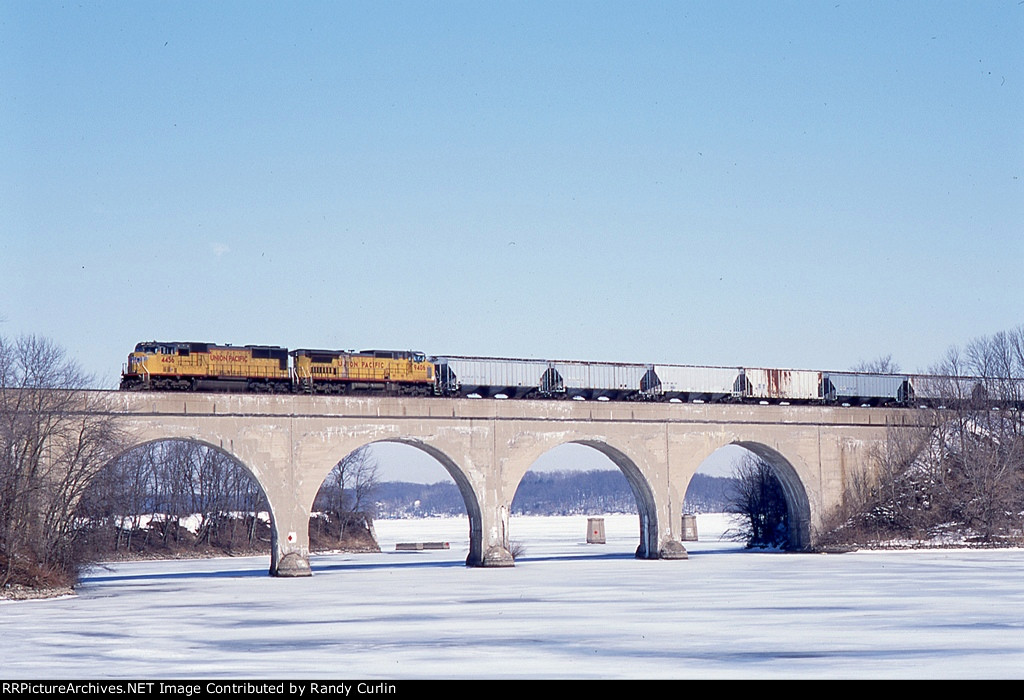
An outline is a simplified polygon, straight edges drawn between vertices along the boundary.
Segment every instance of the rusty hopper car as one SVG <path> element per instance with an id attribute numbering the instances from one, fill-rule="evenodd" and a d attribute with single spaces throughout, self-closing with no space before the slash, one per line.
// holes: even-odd
<path id="1" fill-rule="evenodd" d="M 428 360 L 422 352 L 409 351 L 367 350 L 356 352 L 324 350 L 299 349 L 292 351 L 296 390 L 310 393 L 323 393 L 344 394 L 356 392 L 384 392 L 390 394 L 427 395 L 434 393 L 436 373 L 434 363 Z"/>
<path id="2" fill-rule="evenodd" d="M 821 387 L 821 372 L 815 371 L 759 368 L 744 368 L 744 379 L 745 383 L 744 398 L 751 400 L 789 401 L 804 402 L 819 400 Z"/>
<path id="3" fill-rule="evenodd" d="M 287 392 L 292 390 L 287 348 L 273 346 L 236 346 L 189 342 L 153 342 L 138 343 L 129 357 L 122 374 L 121 389 L 242 391 L 255 392 Z"/>

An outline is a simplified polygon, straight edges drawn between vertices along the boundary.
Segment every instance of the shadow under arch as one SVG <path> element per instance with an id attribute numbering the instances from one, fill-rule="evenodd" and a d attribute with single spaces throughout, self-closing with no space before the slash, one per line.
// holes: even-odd
<path id="1" fill-rule="evenodd" d="M 790 550 L 798 551 L 810 548 L 810 506 L 805 487 L 792 464 L 779 452 L 761 443 L 750 441 L 737 441 L 730 443 L 748 450 L 769 466 L 779 482 L 785 495 L 789 521 L 788 544 Z"/>
<path id="2" fill-rule="evenodd" d="M 640 541 L 635 553 L 635 558 L 646 559 L 668 558 L 672 556 L 669 552 L 659 551 L 659 528 L 657 507 L 653 491 L 640 469 L 632 459 L 623 452 L 604 441 L 589 439 L 575 439 L 560 444 L 576 444 L 591 448 L 605 456 L 623 473 L 636 501 L 638 514 Z"/>
<path id="3" fill-rule="evenodd" d="M 469 553 L 466 560 L 466 566 L 479 566 L 483 564 L 484 555 L 483 548 L 483 524 L 479 500 L 470 480 L 454 460 L 441 450 L 415 438 L 386 438 L 366 443 L 352 451 L 375 444 L 388 443 L 406 445 L 419 450 L 433 458 L 446 470 L 456 484 L 464 502 L 469 521 Z"/>
<path id="4" fill-rule="evenodd" d="M 235 466 L 242 469 L 252 480 L 266 506 L 270 521 L 271 541 L 269 554 L 271 558 L 270 574 L 275 576 L 278 572 L 278 563 L 275 556 L 278 550 L 278 540 L 279 536 L 275 514 L 275 506 L 258 474 L 241 458 L 222 446 L 201 438 L 172 436 L 150 438 L 130 444 L 114 456 L 97 472 L 97 476 L 103 471 L 121 460 L 133 452 L 146 449 L 156 445 L 168 443 L 181 443 L 206 448 L 225 457 Z"/>

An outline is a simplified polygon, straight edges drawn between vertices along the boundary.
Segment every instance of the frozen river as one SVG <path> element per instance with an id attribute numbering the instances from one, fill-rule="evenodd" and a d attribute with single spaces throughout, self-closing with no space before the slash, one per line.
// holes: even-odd
<path id="1" fill-rule="evenodd" d="M 314 556 L 314 577 L 282 580 L 266 576 L 269 557 L 129 563 L 91 571 L 76 596 L 56 600 L 0 603 L 0 676 L 6 679 L 81 678 L 276 678 L 280 679 L 359 678 L 1024 678 L 1024 550 L 872 552 L 832 555 L 749 553 L 717 537 L 724 525 L 721 516 L 699 517 L 700 542 L 686 543 L 691 555 L 687 561 L 643 561 L 632 558 L 640 535 L 636 516 L 606 516 L 607 545 L 585 544 L 587 517 L 512 518 L 513 537 L 526 549 L 513 569 L 465 568 L 468 526 L 465 520 L 377 521 L 382 554 Z M 449 540 L 450 550 L 397 553 L 395 542 Z"/>

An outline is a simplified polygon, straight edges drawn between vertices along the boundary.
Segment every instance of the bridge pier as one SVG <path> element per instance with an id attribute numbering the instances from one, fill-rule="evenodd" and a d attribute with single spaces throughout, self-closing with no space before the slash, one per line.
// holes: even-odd
<path id="1" fill-rule="evenodd" d="M 489 568 L 510 567 L 514 566 L 514 557 L 508 549 L 499 545 L 496 545 L 489 548 L 485 554 L 481 566 Z"/>
<path id="2" fill-rule="evenodd" d="M 658 558 L 669 560 L 679 560 L 688 559 L 688 553 L 681 541 L 673 539 L 664 542 L 658 553 Z"/>
<path id="3" fill-rule="evenodd" d="M 312 570 L 309 561 L 308 555 L 304 556 L 297 552 L 289 552 L 275 562 L 273 556 L 269 573 L 273 576 L 284 577 L 307 577 L 312 575 Z"/>
<path id="4" fill-rule="evenodd" d="M 269 571 L 270 576 L 287 577 L 304 577 L 313 575 L 310 563 L 308 530 L 309 514 L 302 507 L 301 503 L 297 501 L 278 507 L 281 513 L 277 516 L 270 496 L 267 496 L 271 506 L 271 561 Z M 274 500 L 281 500 L 278 495 Z M 289 486 L 294 490 L 294 485 Z"/>

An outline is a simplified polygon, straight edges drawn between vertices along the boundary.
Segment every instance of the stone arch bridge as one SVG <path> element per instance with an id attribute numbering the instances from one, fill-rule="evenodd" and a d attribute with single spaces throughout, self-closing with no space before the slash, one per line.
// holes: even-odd
<path id="1" fill-rule="evenodd" d="M 740 444 L 768 462 L 784 487 L 790 512 L 790 544 L 797 548 L 809 547 L 828 512 L 841 503 L 849 480 L 859 470 L 871 468 L 871 450 L 883 443 L 890 430 L 911 430 L 920 423 L 920 413 L 906 409 L 747 405 L 503 400 L 107 392 L 117 419 L 135 445 L 166 439 L 196 440 L 229 454 L 256 478 L 270 505 L 273 535 L 270 574 L 285 576 L 310 575 L 308 524 L 315 496 L 327 475 L 342 458 L 360 447 L 381 441 L 409 444 L 436 458 L 452 476 L 463 496 L 470 521 L 468 566 L 509 566 L 509 507 L 521 479 L 540 455 L 565 443 L 584 444 L 601 452 L 623 471 L 638 503 L 640 533 L 637 558 L 687 558 L 681 539 L 683 501 L 690 479 L 707 456 L 724 445 Z"/>

